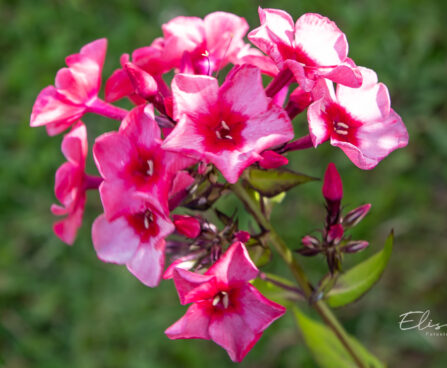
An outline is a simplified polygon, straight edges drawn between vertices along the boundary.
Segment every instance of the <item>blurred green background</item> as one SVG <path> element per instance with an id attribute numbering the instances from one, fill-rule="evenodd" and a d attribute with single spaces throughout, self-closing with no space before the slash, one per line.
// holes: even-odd
<path id="1" fill-rule="evenodd" d="M 399 315 L 412 310 L 430 310 L 433 321 L 447 323 L 447 240 L 447 122 L 447 1 L 390 0 L 360 1 L 285 0 L 267 1 L 206 0 L 200 1 L 150 0 L 140 1 L 118 0 L 1 0 L 0 5 L 0 235 L 0 366 L 12 367 L 233 367 L 224 350 L 207 341 L 169 341 L 162 331 L 183 314 L 185 307 L 180 306 L 172 282 L 164 282 L 156 290 L 144 287 L 122 267 L 101 263 L 96 257 L 90 241 L 90 225 L 100 210 L 97 193 L 90 193 L 83 227 L 74 246 L 68 248 L 52 234 L 50 206 L 55 200 L 53 193 L 54 173 L 63 160 L 59 147 L 62 137 L 49 138 L 44 129 L 31 129 L 28 124 L 33 101 L 41 89 L 53 82 L 56 71 L 63 66 L 65 56 L 78 51 L 85 43 L 103 36 L 110 40 L 103 78 L 118 67 L 120 54 L 148 44 L 161 33 L 160 25 L 177 15 L 203 16 L 215 10 L 231 11 L 246 18 L 253 29 L 259 24 L 257 6 L 282 8 L 296 18 L 305 12 L 318 12 L 333 19 L 346 34 L 351 47 L 350 55 L 357 63 L 374 69 L 390 90 L 394 108 L 402 115 L 410 134 L 410 146 L 392 154 L 373 171 L 360 171 L 340 151 L 327 145 L 308 152 L 297 152 L 290 156 L 291 167 L 321 178 L 328 161 L 338 164 L 345 186 L 345 205 L 349 208 L 368 202 L 374 204 L 371 213 L 354 232 L 356 237 L 370 240 L 372 246 L 362 254 L 350 256 L 348 266 L 379 250 L 392 227 L 396 233 L 396 244 L 389 266 L 379 284 L 367 295 L 352 305 L 337 311 L 346 328 L 391 367 L 447 367 L 447 337 L 428 337 L 416 331 L 399 331 Z M 240 366 L 246 367 L 315 367 L 290 314 L 271 326 Z M 275 209 L 273 220 L 291 246 L 296 247 L 301 236 L 321 225 L 324 215 L 319 183 L 310 183 L 293 190 L 282 204 Z M 87 115 L 90 138 L 102 131 L 117 128 L 117 123 Z M 305 260 L 307 270 L 316 277 L 324 268 L 324 259 Z M 221 200 L 220 207 L 230 211 L 236 203 L 230 198 Z M 296 118 L 297 131 L 305 132 L 305 119 Z M 280 269 L 274 263 L 268 270 Z M 250 221 L 242 215 L 242 224 Z"/>

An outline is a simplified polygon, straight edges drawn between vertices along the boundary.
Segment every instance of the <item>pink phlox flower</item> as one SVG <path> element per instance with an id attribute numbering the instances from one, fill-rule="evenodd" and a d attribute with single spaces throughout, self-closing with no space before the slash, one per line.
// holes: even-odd
<path id="1" fill-rule="evenodd" d="M 165 258 L 164 252 L 165 248 L 165 237 L 174 231 L 174 227 L 167 214 L 152 204 L 143 200 L 135 200 L 131 211 L 124 215 L 109 221 L 103 213 L 96 219 L 92 228 L 92 239 L 98 258 L 105 262 L 120 264 L 125 264 L 130 272 L 146 285 L 152 287 L 157 286 L 162 276 Z"/>
<path id="2" fill-rule="evenodd" d="M 156 38 L 151 45 L 134 50 L 132 54 L 132 64 L 144 71 L 156 80 L 159 88 L 163 87 L 164 83 L 161 76 L 175 66 L 167 62 L 163 56 L 165 41 L 161 38 Z M 105 97 L 106 101 L 112 102 L 120 99 L 124 97 L 128 97 L 136 104 L 147 103 L 143 98 L 135 94 L 135 90 L 134 86 L 129 78 L 129 75 L 124 66 L 131 61 L 129 54 L 123 54 L 120 59 L 121 68 L 114 71 L 106 82 L 105 91 Z"/>
<path id="3" fill-rule="evenodd" d="M 259 154 L 270 147 L 282 144 L 292 139 L 294 134 L 292 125 L 285 111 L 266 97 L 259 69 L 246 65 L 234 68 L 220 88 L 216 79 L 208 76 L 203 76 L 180 74 L 175 76 L 172 85 L 174 104 L 174 119 L 179 122 L 163 143 L 165 149 L 175 151 L 204 161 L 213 163 L 230 183 L 235 183 L 244 169 L 263 157 Z"/>
<path id="4" fill-rule="evenodd" d="M 372 169 L 385 157 L 394 150 L 406 146 L 408 142 L 408 132 L 400 117 L 390 106 L 390 100 L 387 87 L 383 83 L 378 83 L 376 73 L 370 69 L 359 67 L 363 77 L 363 85 L 359 88 L 350 88 L 339 84 L 335 94 L 332 83 L 326 80 L 319 80 L 314 90 L 318 90 L 321 97 L 310 105 L 307 113 L 311 138 L 315 147 L 329 139 L 332 145 L 341 148 L 351 161 L 361 169 Z"/>
<path id="5" fill-rule="evenodd" d="M 233 61 L 234 65 L 251 65 L 255 66 L 260 69 L 262 73 L 273 77 L 275 76 L 280 72 L 275 62 L 268 56 L 264 54 L 259 50 L 250 46 L 249 44 L 245 44 L 240 50 Z"/>
<path id="6" fill-rule="evenodd" d="M 250 32 L 248 36 L 249 40 L 272 58 L 277 64 L 280 70 L 286 67 L 291 70 L 301 87 L 308 91 L 313 87 L 314 81 L 320 77 L 325 77 L 335 82 L 347 85 L 351 87 L 357 87 L 361 85 L 361 76 L 352 60 L 347 57 L 348 51 L 348 45 L 345 34 L 331 20 L 318 14 L 310 13 L 303 14 L 294 24 L 292 17 L 286 12 L 276 9 L 265 9 L 259 8 L 261 26 Z"/>
<path id="7" fill-rule="evenodd" d="M 259 271 L 250 259 L 245 246 L 240 242 L 236 242 L 227 251 L 203 276 L 177 267 L 173 272 L 175 285 L 182 305 L 193 303 L 189 308 L 184 316 L 165 331 L 166 335 L 171 339 L 187 339 L 194 338 L 211 340 L 226 349 L 231 359 L 236 362 L 240 362 L 260 338 L 264 330 L 274 321 L 285 313 L 285 308 L 265 298 L 249 281 L 257 277 Z"/>
<path id="8" fill-rule="evenodd" d="M 118 132 L 105 133 L 96 139 L 93 149 L 94 158 L 99 171 L 104 180 L 100 187 L 101 198 L 106 216 L 110 220 L 131 210 L 131 205 L 139 202 L 130 200 L 130 198 L 144 198 L 163 210 L 168 211 L 168 197 L 175 174 L 180 170 L 190 165 L 195 161 L 175 153 L 165 151 L 161 146 L 161 131 L 154 118 L 152 105 L 138 105 L 124 119 Z"/>
<path id="9" fill-rule="evenodd" d="M 64 136 L 62 144 L 62 151 L 67 160 L 64 164 L 60 166 L 56 173 L 55 180 L 55 194 L 61 205 L 52 204 L 51 210 L 54 215 L 66 217 L 54 224 L 53 229 L 56 235 L 64 242 L 70 245 L 74 242 L 78 229 L 81 225 L 86 199 L 85 188 L 85 165 L 87 154 L 87 132 L 84 124 L 79 120 L 73 127 L 69 133 Z"/>
<path id="10" fill-rule="evenodd" d="M 263 159 L 259 161 L 259 164 L 262 168 L 267 169 L 271 169 L 280 167 L 288 164 L 288 159 L 280 154 L 274 151 L 268 150 L 269 151 L 265 151 L 261 154 L 262 158 Z"/>
<path id="11" fill-rule="evenodd" d="M 33 127 L 45 125 L 49 135 L 55 135 L 60 133 L 69 127 L 83 116 L 96 101 L 101 82 L 101 74 L 107 46 L 107 39 L 99 39 L 88 44 L 83 47 L 78 54 L 71 55 L 66 58 L 67 68 L 63 68 L 58 71 L 55 81 L 55 86 L 49 86 L 43 89 L 38 96 L 33 107 L 30 125 Z"/>
<path id="12" fill-rule="evenodd" d="M 162 26 L 165 42 L 165 46 L 163 55 L 164 59 L 168 64 L 176 66 L 182 72 L 210 75 L 226 66 L 229 63 L 237 60 L 237 54 L 245 45 L 243 38 L 248 30 L 248 25 L 244 18 L 239 17 L 233 14 L 224 12 L 216 12 L 208 14 L 204 19 L 194 17 L 178 16 Z"/>

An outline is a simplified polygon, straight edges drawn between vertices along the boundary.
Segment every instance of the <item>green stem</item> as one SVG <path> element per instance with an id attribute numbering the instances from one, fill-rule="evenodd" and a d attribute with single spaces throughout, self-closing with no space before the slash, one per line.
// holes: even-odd
<path id="1" fill-rule="evenodd" d="M 291 271 L 298 284 L 303 291 L 308 300 L 312 297 L 313 291 L 303 270 L 283 240 L 275 230 L 269 220 L 264 215 L 255 200 L 240 182 L 229 186 L 233 192 L 244 204 L 247 209 L 253 216 L 260 226 L 269 233 L 270 242 L 286 263 Z M 347 333 L 331 310 L 322 299 L 312 304 L 323 320 L 334 333 L 360 368 L 367 368 L 364 364 L 353 347 Z"/>

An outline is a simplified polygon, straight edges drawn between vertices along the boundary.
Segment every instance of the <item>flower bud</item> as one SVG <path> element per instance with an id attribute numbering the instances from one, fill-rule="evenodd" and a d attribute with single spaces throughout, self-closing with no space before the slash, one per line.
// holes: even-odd
<path id="1" fill-rule="evenodd" d="M 124 67 L 134 88 L 136 93 L 144 99 L 148 99 L 156 94 L 158 89 L 157 83 L 151 75 L 139 67 L 132 63 L 129 62 L 124 65 Z"/>
<path id="2" fill-rule="evenodd" d="M 352 227 L 357 225 L 366 215 L 369 211 L 371 207 L 371 204 L 366 204 L 364 205 L 359 207 L 349 212 L 343 219 L 343 225 L 347 227 Z"/>
<path id="3" fill-rule="evenodd" d="M 288 159 L 285 157 L 273 151 L 269 150 L 270 151 L 264 151 L 261 155 L 263 158 L 259 161 L 259 165 L 263 168 L 266 169 L 270 169 L 277 168 L 284 165 L 288 164 Z"/>
<path id="4" fill-rule="evenodd" d="M 343 237 L 344 233 L 344 230 L 342 225 L 341 224 L 337 224 L 331 226 L 328 232 L 326 239 L 328 243 L 333 243 L 338 244 Z"/>
<path id="5" fill-rule="evenodd" d="M 360 251 L 364 249 L 369 246 L 369 242 L 361 240 L 359 241 L 352 241 L 347 244 L 343 249 L 343 252 L 348 253 L 355 253 Z"/>
<path id="6" fill-rule="evenodd" d="M 343 190 L 342 181 L 340 176 L 337 170 L 335 165 L 330 162 L 325 173 L 322 191 L 324 198 L 329 202 L 340 202 L 343 196 Z"/>
<path id="7" fill-rule="evenodd" d="M 320 241 L 316 238 L 312 236 L 308 235 L 307 235 L 302 238 L 301 243 L 306 247 L 311 249 L 314 248 L 319 247 L 320 243 Z"/>
<path id="8" fill-rule="evenodd" d="M 183 235 L 189 238 L 196 238 L 200 234 L 201 228 L 200 222 L 195 218 L 191 216 L 181 215 L 173 215 L 173 221 L 177 231 Z"/>
<path id="9" fill-rule="evenodd" d="M 241 230 L 236 233 L 235 232 L 235 237 L 237 241 L 239 241 L 243 243 L 245 243 L 249 241 L 251 236 L 250 237 L 250 233 Z"/>

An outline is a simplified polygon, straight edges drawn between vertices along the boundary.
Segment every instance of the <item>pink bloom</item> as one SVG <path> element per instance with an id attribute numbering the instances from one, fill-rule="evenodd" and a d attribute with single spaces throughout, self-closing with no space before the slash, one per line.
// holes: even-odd
<path id="1" fill-rule="evenodd" d="M 146 285 L 152 287 L 157 286 L 161 278 L 164 266 L 164 256 L 165 242 L 164 238 L 174 231 L 174 227 L 168 216 L 158 208 L 148 202 L 136 200 L 132 207 L 133 211 L 109 221 L 103 213 L 95 221 L 92 228 L 92 239 L 97 255 L 102 261 L 126 265 L 130 272 Z M 123 197 L 127 202 L 130 198 Z"/>
<path id="2" fill-rule="evenodd" d="M 164 83 L 161 78 L 161 75 L 171 69 L 174 65 L 167 63 L 163 56 L 164 45 L 165 41 L 161 38 L 157 38 L 151 45 L 137 49 L 132 54 L 132 64 L 144 71 L 157 81 L 157 86 L 162 89 L 164 87 Z M 106 101 L 112 102 L 120 99 L 124 97 L 130 97 L 134 102 L 138 104 L 147 102 L 143 99 L 135 95 L 135 89 L 129 77 L 128 71 L 126 71 L 125 66 L 130 60 L 129 54 L 122 54 L 120 61 L 122 68 L 115 70 L 106 82 L 105 93 L 105 97 Z"/>
<path id="3" fill-rule="evenodd" d="M 354 164 L 362 169 L 373 169 L 383 158 L 396 149 L 406 146 L 408 142 L 408 133 L 400 117 L 390 106 L 390 100 L 387 87 L 383 84 L 378 82 L 375 72 L 369 69 L 360 67 L 364 82 L 360 88 L 350 88 L 338 84 L 335 95 L 332 84 L 320 80 L 315 88 L 320 90 L 321 97 L 310 105 L 307 112 L 310 133 L 314 147 L 330 139 L 331 145 L 340 147 Z"/>
<path id="4" fill-rule="evenodd" d="M 284 110 L 269 100 L 266 96 L 263 88 L 260 71 L 256 68 L 251 66 L 242 66 L 234 68 L 220 88 L 216 79 L 211 77 L 180 74 L 175 76 L 172 84 L 174 103 L 174 117 L 178 124 L 164 142 L 163 147 L 168 150 L 177 151 L 195 158 L 213 163 L 230 183 L 235 183 L 244 169 L 263 157 L 259 154 L 269 148 L 286 142 L 293 138 L 294 133 L 291 123 Z"/>
<path id="5" fill-rule="evenodd" d="M 66 59 L 67 68 L 63 68 L 58 71 L 55 81 L 55 86 L 49 86 L 42 90 L 35 102 L 32 112 L 30 125 L 33 127 L 46 125 L 47 131 L 49 135 L 53 135 L 58 134 L 66 129 L 83 116 L 87 112 L 96 112 L 114 118 L 119 118 L 123 117 L 124 110 L 106 104 L 97 98 L 101 82 L 101 74 L 105 56 L 107 44 L 107 39 L 99 39 L 84 46 L 81 50 L 79 54 L 70 55 Z"/>
<path id="6" fill-rule="evenodd" d="M 192 164 L 192 160 L 183 157 L 176 153 L 168 152 L 161 148 L 160 129 L 155 121 L 151 105 L 141 105 L 136 107 L 125 117 L 118 132 L 106 133 L 96 139 L 93 149 L 94 158 L 98 168 L 104 180 L 100 187 L 100 193 L 106 216 L 110 220 L 127 212 L 134 201 L 128 199 L 137 197 L 145 198 L 155 206 L 167 211 L 168 205 L 168 196 L 174 176 L 177 171 Z"/>
<path id="7" fill-rule="evenodd" d="M 250 259 L 247 251 L 242 243 L 236 242 L 227 251 L 204 275 L 194 273 L 178 268 L 174 270 L 174 280 L 179 296 L 182 305 L 193 303 L 182 318 L 168 328 L 165 332 L 170 339 L 182 339 L 197 338 L 211 340 L 226 349 L 231 359 L 236 362 L 240 362 L 255 344 L 269 325 L 285 313 L 285 308 L 265 298 L 248 282 L 257 277 L 259 271 Z"/>
<path id="8" fill-rule="evenodd" d="M 173 19 L 162 26 L 164 36 L 165 44 L 163 56 L 166 63 L 180 68 L 182 72 L 210 75 L 226 66 L 229 62 L 233 62 L 237 59 L 237 55 L 244 46 L 243 38 L 248 30 L 248 25 L 244 18 L 239 17 L 233 14 L 224 12 L 215 12 L 206 16 L 203 20 L 196 17 L 188 17 L 180 16 Z"/>
<path id="9" fill-rule="evenodd" d="M 312 88 L 314 80 L 318 77 L 325 77 L 337 83 L 341 83 L 353 87 L 361 86 L 361 76 L 356 69 L 354 62 L 347 57 L 348 51 L 348 44 L 345 36 L 335 24 L 327 18 L 318 14 L 308 13 L 301 16 L 295 24 L 289 14 L 284 11 L 276 9 L 265 9 L 259 8 L 261 26 L 249 33 L 248 37 L 250 41 L 271 57 L 278 65 L 281 70 L 286 66 L 291 70 L 301 87 L 308 91 Z"/>
<path id="10" fill-rule="evenodd" d="M 62 151 L 67 160 L 57 171 L 55 181 L 55 195 L 63 206 L 53 204 L 51 210 L 54 215 L 61 216 L 67 215 L 65 218 L 55 223 L 53 228 L 55 233 L 61 240 L 70 245 L 74 242 L 78 229 L 81 225 L 86 199 L 85 191 L 86 187 L 85 169 L 85 165 L 87 153 L 87 134 L 86 129 L 83 123 L 79 121 L 72 129 L 69 133 L 65 135 L 62 144 Z"/>
<path id="11" fill-rule="evenodd" d="M 200 233 L 201 229 L 200 222 L 196 218 L 191 216 L 181 215 L 174 215 L 173 218 L 175 227 L 178 232 L 189 238 L 195 239 Z"/>

